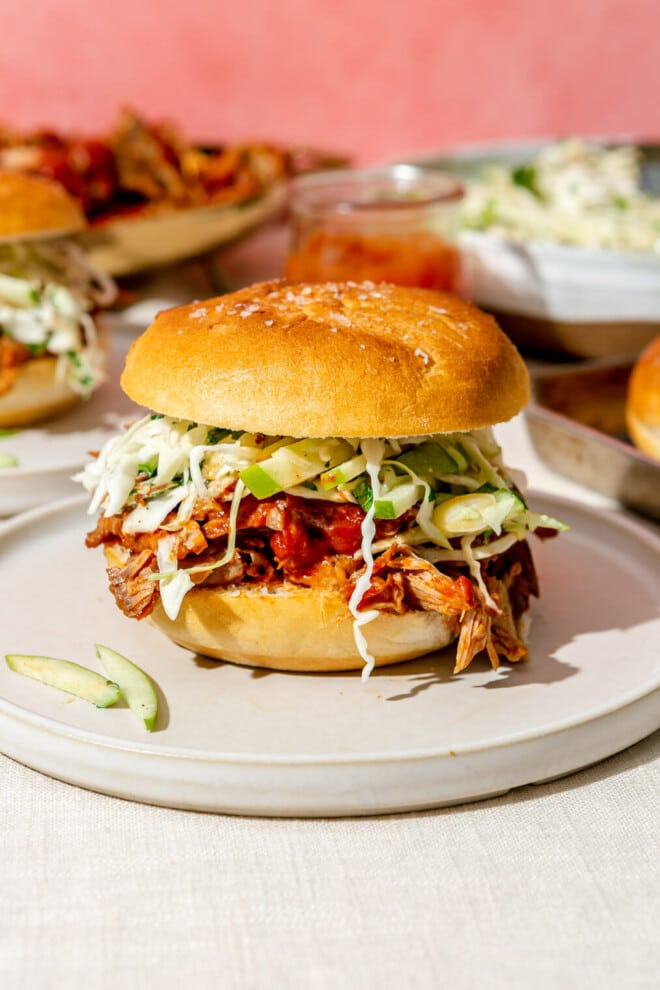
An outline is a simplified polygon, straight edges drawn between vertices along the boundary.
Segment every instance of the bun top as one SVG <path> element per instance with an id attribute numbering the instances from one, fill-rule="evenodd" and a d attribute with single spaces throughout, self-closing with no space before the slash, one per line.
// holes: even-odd
<path id="1" fill-rule="evenodd" d="M 84 230 L 87 224 L 83 210 L 76 200 L 58 183 L 46 179 L 14 172 L 0 171 L 0 239 L 36 239 L 74 233 Z"/>
<path id="2" fill-rule="evenodd" d="M 636 363 L 629 381 L 626 412 L 628 430 L 633 441 L 638 448 L 650 455 L 660 459 L 660 334 L 643 350 Z"/>
<path id="3" fill-rule="evenodd" d="M 509 419 L 529 400 L 528 372 L 518 352 L 491 317 L 450 293 L 372 283 L 291 283 L 276 281 L 252 286 L 231 294 L 161 312 L 148 330 L 132 343 L 120 382 L 132 400 L 164 415 L 232 429 L 298 437 L 398 437 L 473 429 Z"/>

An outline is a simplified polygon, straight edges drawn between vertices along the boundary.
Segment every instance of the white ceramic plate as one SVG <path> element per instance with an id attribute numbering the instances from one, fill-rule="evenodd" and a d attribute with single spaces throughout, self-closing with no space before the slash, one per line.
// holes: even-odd
<path id="1" fill-rule="evenodd" d="M 79 498 L 29 513 L 0 525 L 0 599 L 3 603 L 1 652 L 47 653 L 94 666 L 94 642 L 105 643 L 135 659 L 156 679 L 162 704 L 156 733 L 147 733 L 126 707 L 102 710 L 17 675 L 0 663 L 0 748 L 7 755 L 50 776 L 111 795 L 184 809 L 261 815 L 326 816 L 379 813 L 445 805 L 490 796 L 521 785 L 563 775 L 612 754 L 646 736 L 660 726 L 660 539 L 633 523 L 562 500 L 537 496 L 534 505 L 569 521 L 572 531 L 546 543 L 533 542 L 544 594 L 533 623 L 530 663 L 491 670 L 485 661 L 475 662 L 462 676 L 452 676 L 452 650 L 378 671 L 363 685 L 358 674 L 306 675 L 258 671 L 200 658 L 169 643 L 147 623 L 126 619 L 116 608 L 107 589 L 101 550 L 85 550 L 82 536 L 91 523 Z"/>
<path id="2" fill-rule="evenodd" d="M 89 451 L 98 450 L 128 416 L 134 415 L 137 408 L 119 388 L 118 381 L 125 354 L 132 338 L 127 334 L 111 327 L 106 381 L 90 398 L 66 413 L 53 419 L 5 436 L 0 436 L 0 454 L 14 454 L 18 459 L 18 466 L 0 468 L 0 516 L 7 516 L 80 491 L 80 486 L 70 480 L 72 475 L 89 460 Z"/>

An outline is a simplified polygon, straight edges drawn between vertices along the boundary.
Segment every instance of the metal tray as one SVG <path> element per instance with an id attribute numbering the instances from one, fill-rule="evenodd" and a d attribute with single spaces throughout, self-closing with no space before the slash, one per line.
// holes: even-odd
<path id="1" fill-rule="evenodd" d="M 660 462 L 637 450 L 628 439 L 625 423 L 625 403 L 632 362 L 606 363 L 595 362 L 575 368 L 533 372 L 533 400 L 525 411 L 531 441 L 538 455 L 552 469 L 597 491 L 617 499 L 626 507 L 652 519 L 660 521 Z"/>

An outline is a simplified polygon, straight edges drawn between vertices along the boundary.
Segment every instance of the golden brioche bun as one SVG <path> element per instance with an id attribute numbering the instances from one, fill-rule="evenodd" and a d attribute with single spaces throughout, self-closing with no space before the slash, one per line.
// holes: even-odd
<path id="1" fill-rule="evenodd" d="M 474 429 L 510 419 L 529 399 L 528 373 L 519 354 L 492 317 L 452 294 L 374 283 L 308 284 L 275 281 L 255 285 L 228 295 L 161 312 L 148 330 L 131 345 L 120 384 L 132 400 L 161 414 L 232 429 L 298 437 L 397 437 Z"/>
<path id="2" fill-rule="evenodd" d="M 365 665 L 355 643 L 352 620 L 345 598 L 337 592 L 315 590 L 286 583 L 275 592 L 252 586 L 239 589 L 195 588 L 185 596 L 177 618 L 170 621 L 159 603 L 151 614 L 151 621 L 173 641 L 194 652 L 244 665 L 303 672 L 321 672 L 360 669 Z M 404 661 L 444 647 L 455 638 L 449 626 L 438 613 L 417 611 L 401 615 L 383 614 L 361 628 L 378 666 Z"/>
<path id="3" fill-rule="evenodd" d="M 81 397 L 77 392 L 73 391 L 66 381 L 59 380 L 56 375 L 57 357 L 44 356 L 31 359 L 18 367 L 16 377 L 8 390 L 0 394 L 0 428 L 10 428 L 23 427 L 44 419 L 60 414 L 77 404 Z"/>
<path id="4" fill-rule="evenodd" d="M 8 171 L 0 171 L 0 239 L 24 239 L 47 238 L 80 232 L 87 226 L 85 215 L 79 203 L 58 183 L 46 179 Z"/>
<path id="5" fill-rule="evenodd" d="M 634 366 L 629 382 L 626 407 L 626 420 L 629 434 L 633 442 L 639 449 L 653 457 L 660 459 L 660 334 L 643 351 Z"/>

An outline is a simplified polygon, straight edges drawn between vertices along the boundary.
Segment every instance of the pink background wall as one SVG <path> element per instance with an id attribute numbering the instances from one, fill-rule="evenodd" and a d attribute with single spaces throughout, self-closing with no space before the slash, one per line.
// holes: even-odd
<path id="1" fill-rule="evenodd" d="M 660 2 L 654 0 L 225 0 L 113 0 L 112 4 L 77 0 L 0 0 L 0 121 L 28 127 L 45 124 L 86 133 L 100 133 L 114 123 L 119 105 L 130 104 L 151 119 L 169 118 L 200 139 L 270 138 L 283 143 L 311 143 L 351 153 L 364 163 L 445 147 L 452 142 L 566 133 L 624 133 L 660 137 Z"/>

